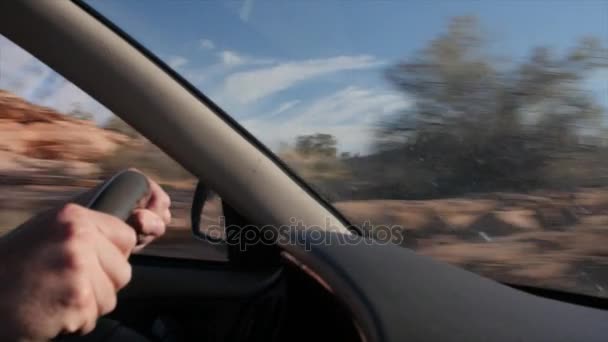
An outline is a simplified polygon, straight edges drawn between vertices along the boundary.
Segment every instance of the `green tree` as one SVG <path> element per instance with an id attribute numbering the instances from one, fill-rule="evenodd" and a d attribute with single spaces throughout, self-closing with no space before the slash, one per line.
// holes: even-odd
<path id="1" fill-rule="evenodd" d="M 421 192 L 427 194 L 435 194 L 535 186 L 543 181 L 542 169 L 553 154 L 574 149 L 582 126 L 591 126 L 597 122 L 601 109 L 580 85 L 592 70 L 606 66 L 608 54 L 596 38 L 583 38 L 570 52 L 560 55 L 547 48 L 536 48 L 521 64 L 492 56 L 489 52 L 488 41 L 474 17 L 457 17 L 451 21 L 446 31 L 412 57 L 390 68 L 387 72 L 387 79 L 413 102 L 412 106 L 392 120 L 380 124 L 377 147 L 381 151 L 401 151 L 397 160 L 391 152 L 391 166 L 404 170 L 400 174 L 404 183 L 410 174 L 424 175 L 420 178 L 427 186 Z"/>
<path id="2" fill-rule="evenodd" d="M 296 152 L 302 155 L 307 156 L 313 155 L 325 157 L 336 157 L 337 153 L 337 140 L 332 134 L 317 133 L 310 135 L 302 135 L 297 137 L 295 147 Z"/>

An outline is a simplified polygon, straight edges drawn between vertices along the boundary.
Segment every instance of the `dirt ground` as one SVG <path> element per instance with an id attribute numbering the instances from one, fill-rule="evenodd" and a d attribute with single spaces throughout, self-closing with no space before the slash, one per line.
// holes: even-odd
<path id="1" fill-rule="evenodd" d="M 421 253 L 503 281 L 555 288 L 601 296 L 608 296 L 608 202 L 608 189 L 580 189 L 574 192 L 540 192 L 529 194 L 494 193 L 463 198 L 420 201 L 360 201 L 336 203 L 337 207 L 354 222 L 370 221 L 374 225 L 395 225 L 403 229 L 404 240 L 402 244 Z"/>
<path id="2" fill-rule="evenodd" d="M 504 281 L 556 288 L 608 297 L 608 189 L 581 189 L 570 193 L 550 192 L 527 194 L 493 193 L 465 198 L 417 201 L 377 200 L 340 202 L 334 204 L 356 225 L 362 225 L 367 221 L 372 227 L 380 225 L 398 227 L 404 238 L 401 244 L 418 252 L 471 270 Z M 7 232 L 37 212 L 59 204 L 94 185 L 96 181 L 44 179 L 16 180 L 1 178 L 0 186 L 0 229 Z M 144 250 L 143 253 L 197 259 L 224 260 L 226 256 L 222 248 L 194 239 L 190 233 L 189 213 L 192 190 L 167 187 L 172 198 L 174 219 L 165 236 Z M 217 201 L 207 207 L 204 218 L 207 223 L 216 222 L 221 212 Z"/>

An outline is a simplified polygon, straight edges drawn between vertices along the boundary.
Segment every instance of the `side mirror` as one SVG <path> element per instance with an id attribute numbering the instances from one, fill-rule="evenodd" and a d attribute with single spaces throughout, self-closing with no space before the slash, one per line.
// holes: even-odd
<path id="1" fill-rule="evenodd" d="M 211 224 L 204 221 L 206 206 L 214 205 L 218 215 L 222 210 L 221 200 L 217 197 L 215 203 L 210 203 L 214 196 L 212 192 L 203 183 L 199 181 L 195 190 L 191 210 L 191 230 L 193 235 L 197 238 L 211 243 L 224 245 L 226 241 L 225 222 L 223 218 L 223 214 L 214 216 L 219 218 L 219 222 L 214 222 Z"/>
<path id="2" fill-rule="evenodd" d="M 229 262 L 243 266 L 259 266 L 264 267 L 275 266 L 279 263 L 278 248 L 274 245 L 274 241 L 263 243 L 260 237 L 261 230 L 242 216 L 233 208 L 214 194 L 209 188 L 199 181 L 194 194 L 191 210 L 191 232 L 198 239 L 227 249 Z"/>

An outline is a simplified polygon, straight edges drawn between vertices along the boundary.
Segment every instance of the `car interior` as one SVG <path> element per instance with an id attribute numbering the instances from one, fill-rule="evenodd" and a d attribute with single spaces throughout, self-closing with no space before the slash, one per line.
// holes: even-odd
<path id="1" fill-rule="evenodd" d="M 86 4 L 80 1 L 25 0 L 1 2 L 0 7 L 0 33 L 27 50 L 113 111 L 198 178 L 199 184 L 192 206 L 193 225 L 203 209 L 208 188 L 220 196 L 226 221 L 238 239 L 248 227 L 289 227 L 295 217 L 307 227 L 330 227 L 326 229 L 284 229 L 276 231 L 271 243 L 244 247 L 237 243 L 227 243 L 228 261 L 189 260 L 147 255 L 133 255 L 130 260 L 133 267 L 133 280 L 119 295 L 117 310 L 100 320 L 95 331 L 87 336 L 58 336 L 57 341 L 272 341 L 338 340 L 343 341 L 488 341 L 603 341 L 607 339 L 608 303 L 604 299 L 504 284 L 390 244 L 376 243 L 351 226 L 344 217 L 297 176 L 278 158 L 208 98 L 146 49 Z M 137 173 L 125 172 L 107 182 L 89 207 L 123 218 L 147 190 L 145 182 Z M 203 234 L 194 231 L 193 239 L 211 239 Z"/>

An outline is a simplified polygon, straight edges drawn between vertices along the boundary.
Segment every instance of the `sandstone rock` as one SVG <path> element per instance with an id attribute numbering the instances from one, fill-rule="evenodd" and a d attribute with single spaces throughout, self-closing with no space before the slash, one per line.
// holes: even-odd
<path id="1" fill-rule="evenodd" d="M 82 176 L 98 172 L 99 168 L 94 164 L 110 156 L 120 147 L 131 142 L 131 138 L 121 134 L 99 128 L 91 121 L 76 119 L 59 113 L 51 109 L 31 104 L 16 96 L 5 91 L 0 91 L 0 172 L 26 172 L 52 170 L 61 170 L 64 175 Z"/>

